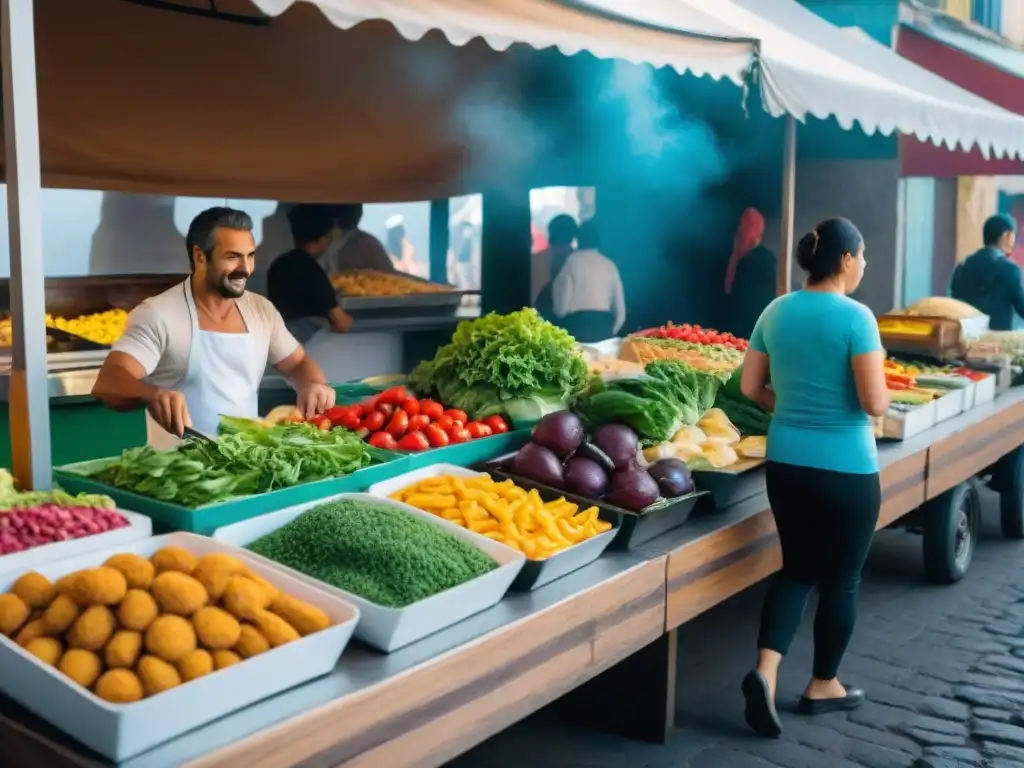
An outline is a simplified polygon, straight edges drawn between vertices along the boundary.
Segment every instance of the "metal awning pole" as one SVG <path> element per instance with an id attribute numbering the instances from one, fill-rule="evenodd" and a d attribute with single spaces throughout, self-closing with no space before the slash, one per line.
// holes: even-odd
<path id="1" fill-rule="evenodd" d="M 794 250 L 795 186 L 796 180 L 796 122 L 793 116 L 787 115 L 785 119 L 783 158 L 783 170 L 780 248 L 777 261 L 776 294 L 782 295 L 789 292 L 792 286 L 792 265 Z"/>
<path id="2" fill-rule="evenodd" d="M 13 326 L 12 366 L 9 395 L 10 433 L 14 475 L 23 489 L 50 489 L 52 482 L 48 396 L 44 277 L 41 208 L 41 180 L 33 8 L 33 0 L 0 0 L 0 26 L 2 30 L 3 109 L 10 259 L 10 295 Z"/>

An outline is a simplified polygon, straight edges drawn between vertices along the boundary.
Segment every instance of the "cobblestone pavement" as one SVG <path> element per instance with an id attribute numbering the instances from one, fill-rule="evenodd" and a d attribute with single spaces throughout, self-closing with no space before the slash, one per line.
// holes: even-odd
<path id="1" fill-rule="evenodd" d="M 843 681 L 864 687 L 870 700 L 858 712 L 803 718 L 790 712 L 808 677 L 811 651 L 810 614 L 784 666 L 780 684 L 779 706 L 786 731 L 778 741 L 752 738 L 743 723 L 739 682 L 751 663 L 763 587 L 752 588 L 680 629 L 677 726 L 667 746 L 650 745 L 607 736 L 564 722 L 552 710 L 544 710 L 450 763 L 448 768 L 640 768 L 952 768 L 956 767 L 1007 768 L 1024 766 L 1024 544 L 1001 540 L 996 529 L 996 496 L 984 493 L 986 530 L 966 579 L 953 587 L 934 587 L 923 582 L 919 537 L 891 530 L 877 536 L 865 573 L 857 630 L 840 674 Z"/>

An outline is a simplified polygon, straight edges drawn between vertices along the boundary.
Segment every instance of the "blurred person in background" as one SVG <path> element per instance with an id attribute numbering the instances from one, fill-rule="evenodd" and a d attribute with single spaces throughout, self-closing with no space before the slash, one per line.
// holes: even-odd
<path id="1" fill-rule="evenodd" d="M 1013 330 L 1016 316 L 1024 317 L 1024 290 L 1021 267 L 1008 258 L 1013 253 L 1016 237 L 1016 223 L 1013 217 L 1006 214 L 998 214 L 987 219 L 983 226 L 983 247 L 955 267 L 950 283 L 950 296 L 974 307 L 990 317 L 990 329 L 1000 331 Z"/>
<path id="2" fill-rule="evenodd" d="M 548 224 L 547 247 L 534 254 L 531 260 L 531 301 L 534 306 L 543 309 L 538 304 L 542 290 L 549 284 L 558 273 L 566 260 L 573 252 L 578 231 L 576 220 L 568 214 L 560 214 L 553 217 Z"/>
<path id="3" fill-rule="evenodd" d="M 747 208 L 742 214 L 734 238 L 732 251 L 727 264 L 724 285 L 726 297 L 726 320 L 722 323 L 723 329 L 743 338 L 749 338 L 758 318 L 771 301 L 775 298 L 777 262 L 775 255 L 762 244 L 765 231 L 765 219 L 756 208 Z"/>
<path id="4" fill-rule="evenodd" d="M 387 219 L 385 224 L 386 230 L 385 245 L 394 269 L 412 275 L 419 275 L 419 266 L 415 259 L 415 249 L 407 235 L 404 217 L 400 214 L 395 214 Z"/>
<path id="5" fill-rule="evenodd" d="M 449 281 L 461 290 L 478 289 L 477 228 L 472 224 L 466 221 L 458 223 L 452 231 L 451 244 L 449 255 Z"/>
<path id="6" fill-rule="evenodd" d="M 330 205 L 334 218 L 334 222 L 338 230 L 327 250 L 319 258 L 319 262 L 326 273 L 330 276 L 346 271 L 364 269 L 390 273 L 394 271 L 394 267 L 384 247 L 377 238 L 359 228 L 363 213 L 363 206 L 360 202 Z"/>
<path id="7" fill-rule="evenodd" d="M 555 320 L 581 343 L 593 343 L 616 336 L 626 322 L 626 311 L 623 286 L 620 274 L 614 262 L 599 251 L 599 236 L 597 220 L 592 218 L 580 225 L 577 237 L 578 249 L 567 257 L 550 284 Z"/>

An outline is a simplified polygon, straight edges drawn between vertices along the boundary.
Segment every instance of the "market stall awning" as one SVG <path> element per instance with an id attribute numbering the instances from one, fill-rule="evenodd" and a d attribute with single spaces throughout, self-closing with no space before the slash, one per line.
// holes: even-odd
<path id="1" fill-rule="evenodd" d="M 760 66 L 766 110 L 775 115 L 787 113 L 801 119 L 834 117 L 844 129 L 858 123 L 865 132 L 889 134 L 894 131 L 951 148 L 978 148 L 985 156 L 1024 155 L 1024 119 L 904 59 L 891 50 L 866 37 L 848 34 L 792 0 L 679 0 L 690 7 L 713 14 L 724 23 L 760 41 Z"/>
<path id="2" fill-rule="evenodd" d="M 990 31 L 914 3 L 903 3 L 901 7 L 901 22 L 897 31 L 897 51 L 904 57 L 971 92 L 1017 114 L 1024 115 L 1024 53 Z M 1014 175 L 1024 173 L 1024 163 L 1009 159 L 987 159 L 978 153 L 948 153 L 908 140 L 901 145 L 901 156 L 904 175 L 944 176 L 973 175 Z"/>

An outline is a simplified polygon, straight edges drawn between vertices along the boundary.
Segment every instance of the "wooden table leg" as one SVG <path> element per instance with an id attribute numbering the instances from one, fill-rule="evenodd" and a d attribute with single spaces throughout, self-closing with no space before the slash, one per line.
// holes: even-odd
<path id="1" fill-rule="evenodd" d="M 676 695 L 677 633 L 674 629 L 564 697 L 559 708 L 568 715 L 586 725 L 605 732 L 636 740 L 662 744 L 666 743 L 675 720 Z"/>

